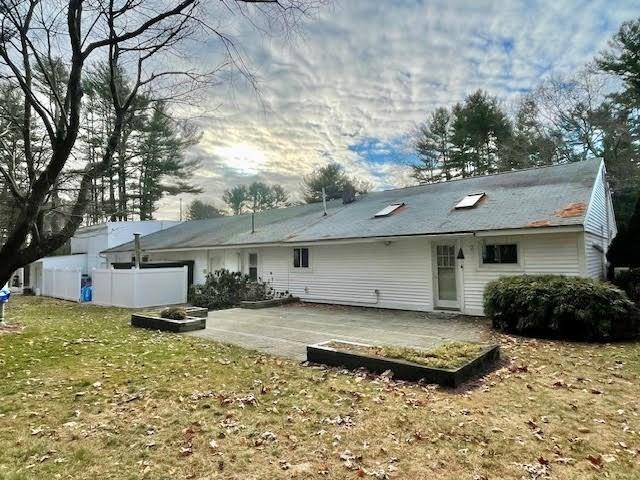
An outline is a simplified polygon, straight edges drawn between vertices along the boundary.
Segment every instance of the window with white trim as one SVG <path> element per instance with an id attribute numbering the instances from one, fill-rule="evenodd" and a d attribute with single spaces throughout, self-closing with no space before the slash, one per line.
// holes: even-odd
<path id="1" fill-rule="evenodd" d="M 293 268 L 309 268 L 309 249 L 305 247 L 298 248 L 293 248 Z"/>
<path id="2" fill-rule="evenodd" d="M 249 272 L 249 276 L 251 281 L 257 281 L 258 279 L 258 254 L 256 253 L 249 253 L 249 269 L 248 267 Z"/>
<path id="3" fill-rule="evenodd" d="M 487 244 L 482 246 L 482 264 L 518 264 L 518 251 L 517 244 Z"/>

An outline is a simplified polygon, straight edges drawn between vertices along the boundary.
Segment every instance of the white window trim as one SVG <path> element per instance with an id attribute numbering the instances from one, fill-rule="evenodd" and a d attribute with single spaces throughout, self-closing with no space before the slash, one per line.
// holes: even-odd
<path id="1" fill-rule="evenodd" d="M 520 242 L 510 239 L 498 239 L 494 240 L 486 240 L 478 242 L 478 261 L 479 269 L 487 270 L 510 271 L 518 272 L 523 270 L 522 246 Z M 507 244 L 515 244 L 517 251 L 517 263 L 483 263 L 483 250 L 486 245 L 505 245 Z"/>
<path id="2" fill-rule="evenodd" d="M 312 258 L 312 251 L 311 247 L 307 246 L 292 246 L 289 251 L 289 255 L 288 259 L 291 272 L 309 272 L 313 270 L 312 265 L 313 267 Z M 303 248 L 308 250 L 308 267 L 295 267 L 293 264 L 293 256 L 295 249 L 303 249 Z"/>

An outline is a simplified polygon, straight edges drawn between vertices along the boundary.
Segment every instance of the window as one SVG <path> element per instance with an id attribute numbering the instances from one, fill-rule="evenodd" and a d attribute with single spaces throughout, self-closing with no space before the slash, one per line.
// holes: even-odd
<path id="1" fill-rule="evenodd" d="M 309 248 L 294 248 L 293 251 L 294 254 L 293 263 L 294 268 L 309 268 Z"/>
<path id="2" fill-rule="evenodd" d="M 517 244 L 492 244 L 490 245 L 484 245 L 482 251 L 482 264 L 518 264 Z"/>
<path id="3" fill-rule="evenodd" d="M 485 192 L 475 193 L 467 195 L 455 205 L 455 209 L 459 209 L 470 208 L 475 207 L 480 200 L 485 196 Z"/>
<path id="4" fill-rule="evenodd" d="M 249 256 L 249 276 L 251 281 L 257 281 L 258 277 L 258 257 L 257 253 L 250 253 Z"/>
<path id="5" fill-rule="evenodd" d="M 389 205 L 375 214 L 374 217 L 378 218 L 379 217 L 383 217 L 388 216 L 394 212 L 399 208 L 405 205 L 405 204 L 406 203 L 403 202 L 399 203 L 394 203 Z"/>

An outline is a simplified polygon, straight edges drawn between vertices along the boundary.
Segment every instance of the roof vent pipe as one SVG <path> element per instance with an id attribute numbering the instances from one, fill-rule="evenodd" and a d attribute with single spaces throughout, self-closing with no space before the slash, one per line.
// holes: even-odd
<path id="1" fill-rule="evenodd" d="M 326 196 L 326 194 L 325 189 L 323 186 L 322 191 L 323 210 L 323 216 L 327 216 Z"/>
<path id="2" fill-rule="evenodd" d="M 138 269 L 140 268 L 141 253 L 141 249 L 140 238 L 141 234 L 139 233 L 133 233 L 134 237 L 135 259 L 135 268 Z"/>
<path id="3" fill-rule="evenodd" d="M 251 217 L 251 232 L 252 234 L 255 233 L 255 212 L 252 212 Z"/>

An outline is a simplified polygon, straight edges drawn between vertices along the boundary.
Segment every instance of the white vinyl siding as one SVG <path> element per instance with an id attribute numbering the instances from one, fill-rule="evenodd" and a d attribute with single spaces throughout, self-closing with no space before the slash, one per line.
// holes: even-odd
<path id="1" fill-rule="evenodd" d="M 425 311 L 431 310 L 433 301 L 430 247 L 427 239 L 412 239 L 389 242 L 379 242 L 352 244 L 314 245 L 309 247 L 310 269 L 295 269 L 291 267 L 292 247 L 268 247 L 259 250 L 262 260 L 262 279 L 271 282 L 276 290 L 290 292 L 306 301 Z"/>
<path id="2" fill-rule="evenodd" d="M 581 275 L 581 246 L 580 233 L 517 235 L 507 237 L 492 237 L 486 241 L 493 243 L 518 243 L 519 264 L 502 264 L 482 265 L 480 257 L 483 239 L 466 239 L 462 242 L 465 257 L 464 266 L 460 273 L 463 277 L 464 293 L 464 311 L 469 314 L 476 315 L 483 315 L 483 295 L 486 284 L 502 276 L 525 274 L 550 274 Z"/>
<path id="3" fill-rule="evenodd" d="M 585 247 L 586 269 L 586 275 L 593 278 L 604 278 L 605 274 L 605 253 L 594 247 L 598 246 L 602 249 L 606 248 L 604 239 L 597 235 L 587 232 L 585 234 Z"/>
<path id="4" fill-rule="evenodd" d="M 544 233 L 503 236 L 442 238 L 434 239 L 420 238 L 356 243 L 312 244 L 303 246 L 309 249 L 309 268 L 294 268 L 292 258 L 294 246 L 263 247 L 248 249 L 215 249 L 198 251 L 148 252 L 151 261 L 195 259 L 195 283 L 204 282 L 204 272 L 222 267 L 248 273 L 248 253 L 258 253 L 258 276 L 271 284 L 278 291 L 286 291 L 308 302 L 327 303 L 422 311 L 430 311 L 434 309 L 433 270 L 432 250 L 435 244 L 451 242 L 462 248 L 465 258 L 457 264 L 459 305 L 462 312 L 473 315 L 483 315 L 483 292 L 487 283 L 504 275 L 531 274 L 554 274 L 577 275 L 585 274 L 584 234 L 580 232 L 568 233 Z M 483 242 L 518 245 L 518 263 L 482 265 L 480 256 Z M 123 254 L 126 261 L 130 254 Z"/>
<path id="5" fill-rule="evenodd" d="M 610 197 L 608 196 L 605 181 L 605 174 L 604 167 L 602 167 L 596 179 L 590 202 L 585 219 L 585 247 L 586 275 L 595 278 L 605 278 L 605 267 L 606 263 L 603 257 L 609 246 L 611 241 L 617 233 L 615 218 Z M 592 247 L 597 244 L 602 251 Z"/>

